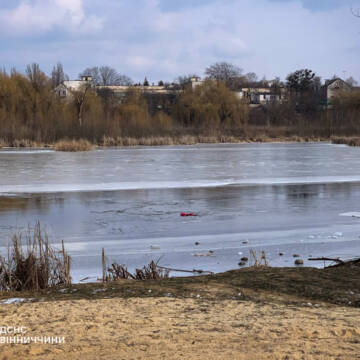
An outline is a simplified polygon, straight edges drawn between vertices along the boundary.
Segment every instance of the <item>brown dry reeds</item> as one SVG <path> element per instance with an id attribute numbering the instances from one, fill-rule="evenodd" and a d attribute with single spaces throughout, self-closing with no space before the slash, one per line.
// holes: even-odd
<path id="1" fill-rule="evenodd" d="M 70 257 L 66 252 L 63 243 L 60 252 L 50 245 L 48 237 L 41 229 L 40 223 L 38 221 L 33 230 L 28 229 L 25 235 L 25 244 L 22 244 L 22 234 L 15 234 L 12 238 L 11 242 L 8 247 L 7 256 L 0 256 L 0 291 L 36 291 L 59 285 L 71 284 L 70 269 Z"/>
<path id="2" fill-rule="evenodd" d="M 105 147 L 110 146 L 146 146 L 179 145 L 193 145 L 203 143 L 235 143 L 244 142 L 244 139 L 238 137 L 223 135 L 219 134 L 214 136 L 200 135 L 189 135 L 167 136 L 155 136 L 141 137 L 137 138 L 135 137 L 119 137 L 115 138 L 104 136 L 102 141 L 98 144 Z"/>
<path id="3" fill-rule="evenodd" d="M 351 146 L 360 146 L 360 137 L 333 137 L 332 136 L 331 141 L 333 144 L 345 144 Z"/>
<path id="4" fill-rule="evenodd" d="M 268 265 L 268 264 L 265 251 L 262 251 L 260 256 L 252 249 L 250 249 L 250 261 L 251 267 L 267 267 Z"/>
<path id="5" fill-rule="evenodd" d="M 11 146 L 13 147 L 20 148 L 34 148 L 39 147 L 39 148 L 47 146 L 44 143 L 40 142 L 33 141 L 28 139 L 16 139 L 12 142 Z"/>
<path id="6" fill-rule="evenodd" d="M 108 281 L 114 281 L 120 279 L 128 279 L 144 281 L 147 280 L 157 280 L 164 279 L 169 277 L 169 270 L 163 269 L 157 266 L 159 265 L 153 261 L 149 265 L 145 266 L 141 269 L 136 269 L 134 274 L 130 273 L 126 267 L 117 263 L 113 263 L 110 268 L 107 269 L 105 280 Z"/>
<path id="7" fill-rule="evenodd" d="M 87 151 L 91 150 L 95 148 L 95 145 L 91 144 L 88 140 L 82 139 L 78 140 L 61 140 L 54 144 L 54 150 L 58 151 L 69 152 L 74 152 Z"/>

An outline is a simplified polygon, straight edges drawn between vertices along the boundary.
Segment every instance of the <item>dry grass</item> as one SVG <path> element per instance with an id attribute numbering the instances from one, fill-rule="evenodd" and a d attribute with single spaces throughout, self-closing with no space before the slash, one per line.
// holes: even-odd
<path id="1" fill-rule="evenodd" d="M 158 135 L 128 136 L 119 136 L 115 137 L 104 135 L 101 140 L 92 142 L 86 139 L 74 140 L 65 139 L 57 141 L 55 144 L 49 145 L 25 139 L 17 139 L 10 142 L 5 140 L 0 140 L 0 147 L 47 147 L 51 146 L 58 151 L 89 151 L 97 146 L 110 147 L 123 146 L 127 147 L 138 146 L 164 146 L 205 144 L 226 143 L 252 143 L 275 142 L 305 142 L 328 141 L 330 138 L 322 138 L 314 136 L 307 136 L 307 137 L 296 135 L 296 129 L 288 127 L 277 127 L 255 126 L 249 125 L 244 130 L 238 129 L 233 131 L 227 130 L 217 130 L 201 133 L 200 129 L 194 128 L 185 129 L 183 128 L 177 128 L 166 132 L 166 136 L 163 131 Z"/>
<path id="2" fill-rule="evenodd" d="M 345 144 L 351 146 L 360 146 L 360 137 L 333 137 L 332 136 L 331 141 L 333 144 Z"/>
<path id="3" fill-rule="evenodd" d="M 208 144 L 223 143 L 252 143 L 275 142 L 298 142 L 321 141 L 325 139 L 315 138 L 317 137 L 303 137 L 295 135 L 286 135 L 283 129 L 278 133 L 276 133 L 270 129 L 261 127 L 257 128 L 250 128 L 245 135 L 228 135 L 220 132 L 213 135 L 193 135 L 189 134 L 165 136 L 130 137 L 119 137 L 115 138 L 104 136 L 102 140 L 99 144 L 101 146 L 149 146 L 174 145 L 192 145 L 204 143 Z"/>
<path id="4" fill-rule="evenodd" d="M 146 280 L 158 280 L 165 279 L 169 278 L 169 270 L 164 270 L 158 267 L 156 262 L 152 261 L 149 265 L 145 266 L 141 269 L 136 269 L 134 274 L 130 273 L 126 267 L 122 265 L 114 263 L 111 267 L 107 269 L 105 281 L 113 281 L 121 279 L 128 279 L 145 281 Z"/>
<path id="5" fill-rule="evenodd" d="M 257 252 L 252 249 L 250 249 L 250 266 L 253 267 L 263 267 L 263 266 L 267 267 L 268 265 L 268 264 L 265 251 L 262 251 L 260 256 L 259 254 L 258 256 Z"/>
<path id="6" fill-rule="evenodd" d="M 41 143 L 27 139 L 17 139 L 13 141 L 11 145 L 12 147 L 25 148 L 44 147 L 46 146 L 42 143 Z"/>
<path id="7" fill-rule="evenodd" d="M 242 138 L 232 136 L 222 135 L 211 136 L 203 135 L 180 135 L 176 136 L 158 136 L 138 137 L 140 138 L 132 137 L 119 137 L 115 138 L 109 137 L 103 137 L 102 141 L 99 145 L 103 146 L 146 146 L 179 145 L 192 145 L 202 143 L 237 143 L 246 141 Z"/>
<path id="8" fill-rule="evenodd" d="M 95 148 L 95 145 L 91 144 L 89 141 L 84 139 L 76 140 L 72 139 L 74 140 L 61 140 L 54 144 L 53 148 L 57 151 L 70 152 L 74 152 L 87 151 L 91 150 Z"/>
<path id="9" fill-rule="evenodd" d="M 41 142 L 39 142 L 27 139 L 17 139 L 10 141 L 8 141 L 4 139 L 0 139 L 0 148 L 6 147 L 23 148 L 43 148 L 48 147 L 48 145 Z"/>
<path id="10" fill-rule="evenodd" d="M 0 291 L 37 291 L 61 284 L 70 284 L 71 280 L 70 273 L 70 258 L 65 251 L 64 244 L 61 251 L 56 250 L 50 246 L 48 237 L 41 229 L 40 223 L 38 222 L 31 233 L 30 228 L 25 235 L 25 244 L 22 244 L 22 238 L 21 234 L 14 235 L 8 248 L 8 252 L 7 257 L 0 256 Z"/>

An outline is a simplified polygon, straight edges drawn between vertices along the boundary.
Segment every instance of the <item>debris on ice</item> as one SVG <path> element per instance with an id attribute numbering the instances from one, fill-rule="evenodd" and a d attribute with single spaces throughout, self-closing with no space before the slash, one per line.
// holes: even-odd
<path id="1" fill-rule="evenodd" d="M 349 213 L 344 213 L 338 214 L 341 216 L 351 217 L 360 218 L 360 212 L 347 212 Z"/>

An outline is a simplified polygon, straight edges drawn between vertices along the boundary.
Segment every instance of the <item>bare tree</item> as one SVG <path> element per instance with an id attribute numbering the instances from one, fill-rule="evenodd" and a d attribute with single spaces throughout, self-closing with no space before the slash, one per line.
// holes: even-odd
<path id="1" fill-rule="evenodd" d="M 193 78 L 199 78 L 199 76 L 195 74 L 191 74 L 187 75 L 179 76 L 174 80 L 175 86 L 176 88 L 180 89 L 184 89 L 190 86 L 192 77 Z"/>
<path id="2" fill-rule="evenodd" d="M 92 87 L 91 83 L 87 82 L 82 85 L 80 89 L 75 91 L 75 90 L 71 91 L 72 94 L 74 99 L 75 104 L 77 111 L 78 122 L 80 127 L 82 126 L 83 122 L 82 115 L 83 117 L 83 110 L 85 102 L 86 102 L 87 96 Z"/>
<path id="3" fill-rule="evenodd" d="M 117 85 L 122 86 L 129 86 L 133 85 L 133 82 L 131 78 L 125 75 L 118 75 L 117 84 Z"/>
<path id="4" fill-rule="evenodd" d="M 51 75 L 51 78 L 52 88 L 56 88 L 59 84 L 63 83 L 65 80 L 69 80 L 69 77 L 64 73 L 63 66 L 59 61 L 53 68 Z"/>
<path id="5" fill-rule="evenodd" d="M 247 85 L 247 87 L 252 88 L 252 87 L 256 87 L 258 81 L 258 77 L 255 72 L 250 72 L 246 74 L 245 77 Z"/>
<path id="6" fill-rule="evenodd" d="M 82 72 L 79 75 L 80 78 L 84 76 L 91 76 L 94 83 L 94 84 L 99 85 L 101 84 L 101 79 L 98 67 L 93 67 L 91 68 L 87 68 Z"/>
<path id="7" fill-rule="evenodd" d="M 26 66 L 26 74 L 32 86 L 36 92 L 39 92 L 42 88 L 46 86 L 47 80 L 48 80 L 44 72 L 42 72 L 38 64 L 37 63 L 33 63 Z"/>
<path id="8" fill-rule="evenodd" d="M 107 86 L 115 85 L 119 86 L 123 85 L 124 86 L 128 86 L 132 85 L 132 80 L 128 77 L 124 75 L 119 74 L 115 69 L 108 66 L 103 66 L 99 67 L 94 67 L 85 69 L 81 74 L 80 72 L 80 76 L 92 76 L 93 81 L 96 85 Z"/>
<path id="9" fill-rule="evenodd" d="M 116 85 L 120 86 L 123 85 L 128 86 L 132 84 L 132 80 L 128 77 L 124 75 L 120 75 L 115 69 L 108 66 L 103 66 L 99 68 L 99 73 L 101 80 L 101 85 L 107 86 L 110 85 Z"/>
<path id="10" fill-rule="evenodd" d="M 246 74 L 246 78 L 249 82 L 253 83 L 258 81 L 258 77 L 256 73 L 252 72 L 250 72 Z"/>
<path id="11" fill-rule="evenodd" d="M 209 79 L 224 82 L 229 88 L 233 88 L 239 85 L 239 80 L 243 80 L 242 73 L 243 70 L 239 67 L 230 63 L 224 62 L 219 62 L 214 64 L 207 68 L 206 67 L 205 73 Z"/>

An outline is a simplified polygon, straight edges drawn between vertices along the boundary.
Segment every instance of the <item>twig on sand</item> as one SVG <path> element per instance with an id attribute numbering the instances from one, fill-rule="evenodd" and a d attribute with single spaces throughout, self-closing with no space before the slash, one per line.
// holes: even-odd
<path id="1" fill-rule="evenodd" d="M 330 261 L 335 262 L 340 264 L 344 264 L 345 262 L 338 258 L 332 258 L 322 257 L 320 258 L 310 258 L 307 260 L 312 261 Z"/>
<path id="2" fill-rule="evenodd" d="M 345 261 L 338 258 L 332 258 L 323 257 L 319 258 L 310 258 L 307 260 L 312 261 L 325 261 L 331 261 L 336 263 L 337 264 L 328 266 L 328 268 L 332 268 L 349 265 L 351 266 L 353 266 L 351 265 L 360 266 L 360 258 L 357 258 Z"/>
<path id="3" fill-rule="evenodd" d="M 189 270 L 175 269 L 161 266 L 157 265 L 158 268 L 169 271 L 177 272 L 190 273 L 207 274 L 213 275 L 214 273 L 210 271 L 199 270 L 193 269 L 194 270 Z"/>

